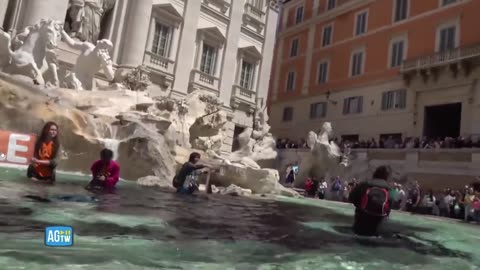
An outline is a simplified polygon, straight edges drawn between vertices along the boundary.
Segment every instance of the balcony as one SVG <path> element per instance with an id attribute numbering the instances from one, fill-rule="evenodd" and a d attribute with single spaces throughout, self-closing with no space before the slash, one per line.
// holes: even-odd
<path id="1" fill-rule="evenodd" d="M 263 31 L 265 27 L 265 13 L 259 8 L 247 2 L 245 5 L 244 13 L 243 18 L 243 23 L 247 28 L 251 28 L 259 34 L 261 34 Z"/>
<path id="2" fill-rule="evenodd" d="M 264 20 L 265 13 L 260 9 L 249 3 L 246 3 L 245 6 L 245 13 L 250 16 L 259 21 L 259 22 L 263 22 Z"/>
<path id="3" fill-rule="evenodd" d="M 159 71 L 168 75 L 173 75 L 174 73 L 175 62 L 169 59 L 153 53 L 146 50 L 144 60 L 144 65 L 145 65 L 154 70 Z"/>
<path id="4" fill-rule="evenodd" d="M 253 112 L 255 110 L 256 106 L 256 92 L 251 90 L 246 89 L 238 85 L 234 85 L 233 87 L 232 104 L 231 104 L 233 108 L 237 108 L 242 104 L 248 107 L 249 112 Z"/>
<path id="5" fill-rule="evenodd" d="M 204 89 L 212 92 L 217 93 L 218 93 L 219 89 L 219 78 L 217 78 L 211 75 L 205 73 L 198 70 L 193 70 L 191 73 L 190 83 L 195 86 L 199 86 L 202 88 L 206 88 Z"/>
<path id="6" fill-rule="evenodd" d="M 433 55 L 418 58 L 404 61 L 401 68 L 401 73 L 407 73 L 413 71 L 421 70 L 425 70 L 437 67 L 442 66 L 459 63 L 468 59 L 471 59 L 480 56 L 480 45 L 475 45 L 475 46 L 463 48 L 459 48 L 452 50 L 437 53 Z"/>

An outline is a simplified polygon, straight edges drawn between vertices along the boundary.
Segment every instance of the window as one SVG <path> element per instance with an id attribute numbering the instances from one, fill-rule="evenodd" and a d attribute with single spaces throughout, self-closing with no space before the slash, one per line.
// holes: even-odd
<path id="1" fill-rule="evenodd" d="M 456 47 L 456 26 L 449 26 L 444 28 L 440 29 L 439 34 L 439 45 L 438 50 L 442 52 L 442 51 L 446 51 L 455 49 Z"/>
<path id="2" fill-rule="evenodd" d="M 315 119 L 322 118 L 326 116 L 327 103 L 325 102 L 320 102 L 318 103 L 314 103 L 310 105 L 310 119 Z"/>
<path id="3" fill-rule="evenodd" d="M 358 96 L 354 97 L 344 98 L 343 114 L 357 114 L 362 112 L 363 102 L 363 97 L 362 96 Z"/>
<path id="4" fill-rule="evenodd" d="M 296 72 L 290 71 L 287 76 L 287 91 L 294 91 L 295 81 L 295 73 Z"/>
<path id="5" fill-rule="evenodd" d="M 327 10 L 331 10 L 331 9 L 335 8 L 336 4 L 336 0 L 327 0 Z"/>
<path id="6" fill-rule="evenodd" d="M 390 67 L 396 67 L 401 66 L 402 62 L 403 62 L 405 53 L 404 54 L 405 46 L 405 42 L 404 40 L 400 40 L 398 41 L 394 41 L 391 45 L 391 52 Z"/>
<path id="7" fill-rule="evenodd" d="M 325 26 L 323 29 L 322 46 L 324 47 L 330 45 L 332 41 L 332 37 L 333 29 L 332 25 L 327 25 L 329 26 Z"/>
<path id="8" fill-rule="evenodd" d="M 359 51 L 352 54 L 351 71 L 351 75 L 352 77 L 361 75 L 363 72 L 364 51 Z"/>
<path id="9" fill-rule="evenodd" d="M 444 6 L 457 2 L 457 0 L 441 0 L 442 6 Z"/>
<path id="10" fill-rule="evenodd" d="M 242 68 L 241 73 L 240 86 L 246 89 L 251 90 L 253 87 L 254 77 L 255 69 L 254 65 L 245 61 L 242 61 Z"/>
<path id="11" fill-rule="evenodd" d="M 298 51 L 299 39 L 294 39 L 291 44 L 290 57 L 294 57 L 298 55 Z"/>
<path id="12" fill-rule="evenodd" d="M 171 27 L 169 27 L 160 23 L 156 23 L 152 47 L 152 53 L 164 57 L 169 57 L 169 53 L 172 33 L 172 31 Z"/>
<path id="13" fill-rule="evenodd" d="M 402 90 L 398 90 L 383 92 L 382 95 L 382 102 L 381 109 L 384 111 L 396 109 L 402 109 L 406 108 L 406 90 L 404 89 L 400 89 Z"/>
<path id="14" fill-rule="evenodd" d="M 367 29 L 367 25 L 368 13 L 369 12 L 365 11 L 358 14 L 357 15 L 356 20 L 356 24 L 355 33 L 357 36 L 362 34 L 366 33 Z"/>
<path id="15" fill-rule="evenodd" d="M 285 107 L 283 111 L 283 114 L 282 119 L 284 122 L 288 122 L 293 120 L 293 108 L 291 107 Z"/>
<path id="16" fill-rule="evenodd" d="M 259 10 L 263 10 L 263 0 L 248 0 L 248 3 Z"/>
<path id="17" fill-rule="evenodd" d="M 401 21 L 406 19 L 408 15 L 408 5 L 409 0 L 394 0 L 395 2 L 395 8 L 394 21 L 396 22 Z"/>
<path id="18" fill-rule="evenodd" d="M 252 90 L 253 86 L 255 69 L 255 65 L 244 60 L 242 60 L 242 65 L 240 79 L 240 86 L 245 89 Z"/>
<path id="19" fill-rule="evenodd" d="M 214 75 L 215 71 L 216 60 L 217 54 L 217 48 L 214 47 L 204 43 L 203 46 L 202 56 L 201 61 L 200 70 L 205 73 L 210 75 Z"/>
<path id="20" fill-rule="evenodd" d="M 298 24 L 302 22 L 303 20 L 304 11 L 304 7 L 303 6 L 299 6 L 296 11 L 296 17 L 295 21 L 297 25 Z"/>
<path id="21" fill-rule="evenodd" d="M 317 79 L 318 84 L 323 84 L 327 82 L 328 78 L 328 62 L 326 61 L 324 61 L 319 64 L 318 77 L 318 81 Z"/>

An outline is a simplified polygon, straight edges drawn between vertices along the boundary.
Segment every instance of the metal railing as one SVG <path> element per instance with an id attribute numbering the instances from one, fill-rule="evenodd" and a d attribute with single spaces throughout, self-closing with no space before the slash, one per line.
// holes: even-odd
<path id="1" fill-rule="evenodd" d="M 463 48 L 459 48 L 438 53 L 428 56 L 421 57 L 409 60 L 404 61 L 402 65 L 401 70 L 403 72 L 420 69 L 424 69 L 456 62 L 466 59 L 480 56 L 480 45 L 475 45 L 475 46 Z"/>

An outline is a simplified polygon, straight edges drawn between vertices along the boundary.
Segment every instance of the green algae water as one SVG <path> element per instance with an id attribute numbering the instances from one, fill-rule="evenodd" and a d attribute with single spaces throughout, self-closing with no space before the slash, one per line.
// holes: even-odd
<path id="1" fill-rule="evenodd" d="M 395 213 L 388 223 L 388 232 L 383 239 L 358 238 L 351 234 L 350 228 L 353 212 L 350 206 L 314 200 L 284 198 L 272 199 L 254 199 L 213 195 L 190 197 L 175 195 L 171 191 L 137 186 L 133 183 L 121 182 L 115 194 L 97 195 L 89 193 L 83 189 L 89 179 L 81 176 L 60 174 L 55 186 L 46 186 L 28 181 L 21 170 L 2 168 L 0 172 L 0 270 L 17 269 L 41 270 L 62 269 L 133 269 L 280 270 L 335 269 L 436 269 L 479 269 L 480 264 L 479 241 L 479 227 L 441 220 Z M 61 248 L 44 246 L 44 228 L 51 225 L 63 225 L 72 226 L 74 231 L 74 246 Z"/>

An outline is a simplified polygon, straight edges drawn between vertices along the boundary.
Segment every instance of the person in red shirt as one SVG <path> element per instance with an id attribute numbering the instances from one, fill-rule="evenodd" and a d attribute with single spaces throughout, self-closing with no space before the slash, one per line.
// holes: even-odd
<path id="1" fill-rule="evenodd" d="M 313 187 L 313 183 L 311 179 L 312 178 L 307 178 L 305 185 L 305 191 L 306 195 L 310 197 L 312 192 Z"/>
<path id="2" fill-rule="evenodd" d="M 118 163 L 113 160 L 113 152 L 108 149 L 103 149 L 100 153 L 100 160 L 95 161 L 91 166 L 91 170 L 93 179 L 86 187 L 87 190 L 97 190 L 111 192 L 119 180 L 120 174 L 120 167 Z"/>
<path id="3" fill-rule="evenodd" d="M 43 126 L 41 133 L 37 138 L 37 140 L 35 144 L 33 157 L 29 166 L 27 170 L 27 177 L 35 181 L 41 181 L 47 183 L 51 183 L 55 182 L 56 178 L 55 169 L 57 165 L 56 160 L 55 160 L 60 147 L 58 132 L 58 125 L 53 122 L 48 122 Z"/>

